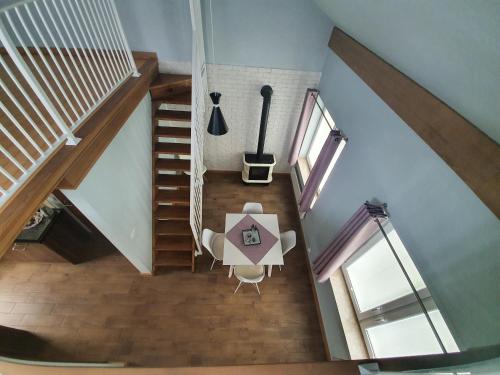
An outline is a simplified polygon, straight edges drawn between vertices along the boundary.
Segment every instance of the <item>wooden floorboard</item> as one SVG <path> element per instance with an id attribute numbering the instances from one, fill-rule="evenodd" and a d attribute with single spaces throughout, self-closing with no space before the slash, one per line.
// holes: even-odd
<path id="1" fill-rule="evenodd" d="M 124 361 L 136 366 L 204 366 L 318 361 L 326 360 L 307 271 L 304 245 L 298 230 L 298 246 L 286 256 L 283 271 L 274 268 L 272 278 L 265 278 L 261 285 L 261 297 L 252 286 L 244 286 L 234 295 L 237 279 L 227 277 L 227 268 L 218 263 L 209 271 L 212 258 L 206 253 L 197 258 L 196 273 L 186 269 L 167 271 L 153 277 L 143 277 L 120 255 L 110 256 L 87 264 L 0 262 L 0 325 L 24 329 L 36 333 L 50 342 L 50 346 L 41 354 L 39 359 L 65 361 Z M 203 204 L 204 227 L 223 232 L 225 212 L 240 212 L 245 201 L 261 201 L 265 213 L 278 213 L 280 230 L 298 229 L 299 223 L 294 205 L 291 185 L 288 176 L 279 176 L 268 186 L 244 186 L 240 181 L 240 173 L 233 175 L 207 173 Z"/>

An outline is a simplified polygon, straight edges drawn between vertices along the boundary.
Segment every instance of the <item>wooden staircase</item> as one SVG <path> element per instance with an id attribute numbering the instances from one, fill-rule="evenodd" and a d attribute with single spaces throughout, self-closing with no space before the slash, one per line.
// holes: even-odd
<path id="1" fill-rule="evenodd" d="M 182 75 L 160 74 L 150 86 L 150 91 L 152 99 L 153 153 L 152 177 L 153 181 L 153 273 L 165 268 L 190 267 L 194 273 L 194 241 L 189 221 L 190 217 L 190 176 L 184 173 L 190 171 L 190 162 L 191 146 L 188 142 L 191 137 L 190 123 L 191 119 L 191 111 L 185 108 L 191 105 L 191 75 Z"/>

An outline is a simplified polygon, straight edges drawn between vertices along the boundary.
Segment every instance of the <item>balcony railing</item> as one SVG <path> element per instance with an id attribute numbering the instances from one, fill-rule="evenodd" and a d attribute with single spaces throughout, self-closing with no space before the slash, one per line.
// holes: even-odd
<path id="1" fill-rule="evenodd" d="M 61 145 L 76 145 L 79 141 L 74 132 L 113 92 L 131 76 L 138 76 L 137 69 L 129 47 L 113 0 L 26 0 L 13 3 L 0 9 L 0 41 L 2 45 L 0 58 L 0 207 Z"/>

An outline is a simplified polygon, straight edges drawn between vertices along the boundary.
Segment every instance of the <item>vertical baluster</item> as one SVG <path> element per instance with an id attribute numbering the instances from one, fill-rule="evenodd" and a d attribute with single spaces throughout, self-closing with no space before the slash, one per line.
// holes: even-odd
<path id="1" fill-rule="evenodd" d="M 103 0 L 104 4 L 104 7 L 106 10 L 107 17 L 110 21 L 113 27 L 113 32 L 115 35 L 117 40 L 120 47 L 120 50 L 126 65 L 128 71 L 132 71 L 134 70 L 128 58 L 126 47 L 123 42 L 119 29 L 119 27 L 116 22 L 114 15 L 108 1 L 107 0 Z"/>
<path id="2" fill-rule="evenodd" d="M 95 101 L 85 79 L 83 77 L 79 67 L 74 58 L 72 52 L 68 46 L 63 35 L 62 34 L 58 25 L 60 23 L 65 29 L 67 38 L 69 33 L 68 33 L 64 19 L 59 18 L 59 22 L 56 21 L 53 15 L 49 5 L 46 0 L 43 0 L 43 3 L 51 21 L 52 22 L 58 36 L 62 43 L 63 48 L 65 49 L 74 68 L 77 74 L 84 86 L 86 93 L 82 90 L 77 80 L 73 74 L 71 69 L 66 61 L 65 57 L 58 46 L 57 49 L 76 86 L 78 90 L 86 104 L 88 109 L 90 109 L 91 105 L 88 100 L 89 99 L 95 103 Z"/>
<path id="3" fill-rule="evenodd" d="M 2 21 L 0 18 L 0 40 L 19 71 L 23 76 L 24 78 L 32 88 L 35 94 L 44 106 L 54 120 L 65 136 L 68 144 L 76 145 L 79 141 L 69 129 L 53 104 L 46 95 L 43 89 L 35 78 L 17 49 L 16 46 L 8 34 Z"/>
<path id="4" fill-rule="evenodd" d="M 59 138 L 45 117 L 40 111 L 24 88 L 20 83 L 16 77 L 6 63 L 2 56 L 0 54 L 0 65 L 2 65 L 4 69 L 7 73 L 10 78 L 15 84 L 18 89 L 23 95 L 25 99 L 33 110 L 34 110 L 37 115 L 56 140 Z"/>
<path id="5" fill-rule="evenodd" d="M 14 115 L 10 112 L 3 102 L 0 102 L 0 108 L 7 116 L 10 120 L 16 127 L 19 132 L 23 135 L 36 150 L 40 155 L 44 155 L 44 152 L 40 147 L 26 131 L 18 121 Z"/>
<path id="6" fill-rule="evenodd" d="M 73 81 L 75 86 L 83 99 L 84 99 L 87 108 L 91 108 L 87 100 L 81 90 L 74 76 L 72 71 L 68 65 L 66 59 L 63 55 L 59 47 L 57 42 L 52 33 L 39 6 L 37 1 L 33 2 L 35 8 L 39 15 L 43 25 L 45 28 L 57 51 L 60 56 L 62 61 Z M 80 100 L 67 77 L 55 55 L 53 54 L 52 49 L 47 43 L 45 46 L 64 81 L 83 114 L 85 110 Z M 26 8 L 30 14 L 28 5 L 25 5 L 25 9 Z M 35 21 L 33 17 L 32 20 L 33 24 L 35 24 Z"/>
<path id="7" fill-rule="evenodd" d="M 0 167 L 0 172 L 14 184 L 17 184 L 17 180 L 6 170 L 1 166 Z"/>
<path id="8" fill-rule="evenodd" d="M 123 75 L 119 72 L 119 68 L 114 54 L 113 53 L 113 49 L 110 43 L 109 44 L 109 39 L 105 30 L 104 29 L 101 17 L 99 15 L 96 9 L 94 0 L 88 0 L 87 3 L 90 10 L 94 18 L 96 24 L 96 28 L 98 31 L 107 55 L 111 66 L 115 75 L 115 84 L 119 82 Z"/>
<path id="9" fill-rule="evenodd" d="M 102 62 L 101 55 L 98 48 L 96 47 L 96 43 L 94 42 L 94 38 L 90 30 L 91 29 L 88 24 L 85 16 L 80 5 L 80 1 L 76 1 L 75 4 L 85 28 L 92 46 L 100 64 L 102 71 L 103 75 L 106 79 L 107 87 L 109 91 L 113 86 L 112 82 L 109 77 L 109 75 L 106 71 L 104 63 Z M 72 6 L 72 2 L 69 2 L 71 8 Z"/>
<path id="10" fill-rule="evenodd" d="M 6 13 L 7 19 L 11 28 L 26 54 L 40 77 L 63 113 L 69 122 L 70 124 L 73 120 L 73 119 L 68 112 L 57 94 L 38 64 L 17 29 L 9 13 Z M 68 97 L 62 87 L 59 81 L 55 75 L 45 57 L 41 52 L 31 33 L 26 25 L 25 21 L 20 12 L 16 7 L 15 11 L 28 37 L 49 73 L 53 77 L 53 81 L 62 94 L 64 98 L 70 105 L 73 112 L 76 113 L 75 109 L 71 104 Z"/>
<path id="11" fill-rule="evenodd" d="M 116 7 L 114 3 L 114 0 L 109 0 L 113 15 L 114 15 L 113 19 L 114 19 L 118 27 L 119 32 L 120 32 L 122 43 L 124 44 L 126 52 L 127 52 L 129 62 L 133 70 L 134 71 L 133 76 L 137 77 L 141 76 L 137 69 L 136 64 L 126 38 L 125 33 L 121 24 Z"/>
<path id="12" fill-rule="evenodd" d="M 0 124 L 0 129 L 9 140 L 17 147 L 32 164 L 35 164 L 36 162 L 35 160 L 27 151 L 16 139 L 3 125 L 4 124 Z"/>
<path id="13" fill-rule="evenodd" d="M 93 97 L 94 103 L 98 101 L 99 97 L 99 92 L 98 92 L 94 82 L 89 73 L 87 68 L 87 63 L 92 70 L 92 67 L 89 60 L 85 53 L 83 54 L 86 58 L 86 65 L 81 56 L 80 50 L 83 46 L 76 31 L 72 21 L 67 12 L 63 1 L 61 5 L 66 16 L 66 20 L 69 24 L 71 28 L 77 39 L 78 44 L 75 43 L 72 36 L 70 32 L 55 0 L 52 1 L 53 6 L 62 24 L 66 34 L 77 55 L 80 65 L 83 69 L 86 76 L 93 90 Z M 92 71 L 94 78 L 96 79 L 95 73 Z"/>
<path id="14" fill-rule="evenodd" d="M 11 101 L 15 104 L 21 114 L 27 119 L 31 126 L 43 140 L 49 147 L 49 149 L 52 145 L 43 133 L 35 123 L 31 117 L 13 94 L 1 79 L 0 80 L 0 86 L 7 94 L 7 95 Z"/>
<path id="15" fill-rule="evenodd" d="M 105 95 L 107 88 L 106 83 L 103 75 L 100 68 L 98 61 L 95 56 L 95 50 L 88 41 L 85 31 L 80 23 L 79 18 L 71 2 L 67 3 L 75 20 L 78 30 L 82 37 L 85 43 L 83 47 L 88 49 L 88 52 L 83 52 L 84 56 L 89 64 L 100 89 L 101 95 Z M 64 0 L 60 0 L 66 15 L 71 20 L 65 5 Z M 97 73 L 99 76 L 99 80 L 96 76 L 95 71 L 93 66 L 89 60 L 88 56 L 89 54 L 96 68 Z M 80 44 L 82 44 L 79 38 L 77 31 L 75 29 L 75 34 Z"/>
<path id="16" fill-rule="evenodd" d="M 117 69 L 119 69 L 122 78 L 127 75 L 127 70 L 124 66 L 122 61 L 121 61 L 118 48 L 110 28 L 109 21 L 106 16 L 102 7 L 102 5 L 98 0 L 94 0 L 94 3 L 96 11 L 99 15 L 99 20 L 100 18 L 102 24 L 105 29 L 105 34 L 108 41 L 108 45 L 112 48 L 112 54 L 115 58 L 115 62 L 117 65 Z"/>
<path id="17" fill-rule="evenodd" d="M 81 0 L 82 4 L 82 8 L 83 8 L 89 20 L 90 25 L 93 33 L 95 37 L 96 44 L 97 44 L 100 50 L 103 55 L 103 59 L 105 63 L 108 70 L 108 74 L 110 75 L 110 80 L 112 88 L 118 79 L 115 74 L 114 70 L 110 64 L 111 62 L 108 54 L 104 47 L 101 43 L 100 34 L 100 30 L 98 30 L 96 23 L 95 15 L 90 14 L 87 1 Z"/>
<path id="18" fill-rule="evenodd" d="M 0 144 L 0 151 L 24 174 L 27 172 L 26 170 L 16 158 L 7 150 Z"/>

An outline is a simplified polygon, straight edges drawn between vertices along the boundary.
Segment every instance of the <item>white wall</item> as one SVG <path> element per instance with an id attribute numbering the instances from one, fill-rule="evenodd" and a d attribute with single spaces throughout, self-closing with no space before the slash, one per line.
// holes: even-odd
<path id="1" fill-rule="evenodd" d="M 154 52 L 158 54 L 160 71 L 175 74 L 191 74 L 192 31 L 189 4 L 189 0 L 115 0 L 116 6 L 128 41 L 132 50 Z"/>
<path id="2" fill-rule="evenodd" d="M 326 48 L 333 26 L 332 21 L 319 8 L 312 0 L 210 0 L 202 1 L 206 57 L 208 63 L 260 67 L 265 67 L 311 71 L 321 71 L 327 52 Z M 210 11 L 210 3 L 212 6 L 215 53 L 215 62 L 212 55 L 212 27 Z"/>
<path id="3" fill-rule="evenodd" d="M 334 237 L 341 227 L 364 201 L 374 199 L 387 203 L 391 221 L 425 282 L 461 350 L 465 349 L 497 344 L 500 333 L 498 318 L 500 314 L 499 292 L 500 278 L 500 221 L 434 151 L 409 127 L 335 54 L 331 51 L 323 70 L 320 86 L 320 94 L 336 123 L 345 133 L 349 140 L 317 203 L 303 221 L 304 232 L 311 248 L 310 260 L 315 259 Z M 327 335 L 334 356 L 344 358 L 344 348 L 339 344 L 342 333 L 331 285 L 316 283 L 321 310 L 327 324 Z"/>
<path id="4" fill-rule="evenodd" d="M 209 92 L 218 91 L 222 93 L 220 106 L 229 129 L 228 133 L 222 136 L 212 136 L 205 133 L 205 162 L 209 170 L 242 170 L 242 153 L 246 151 L 256 152 L 263 98 L 260 93 L 261 87 L 267 84 L 273 88 L 264 152 L 276 154 L 277 164 L 274 171 L 281 172 L 289 172 L 287 161 L 290 143 L 293 138 L 300 114 L 306 89 L 319 87 L 320 72 L 310 72 L 290 70 L 223 65 L 208 65 L 208 84 Z M 212 104 L 209 97 L 207 97 L 205 124 L 208 124 L 212 108 Z"/>
<path id="5" fill-rule="evenodd" d="M 152 207 L 151 203 L 152 191 L 151 108 L 151 101 L 148 93 L 134 111 L 108 147 L 76 190 L 64 190 L 64 193 L 75 205 L 141 273 L 148 273 L 152 271 Z"/>

